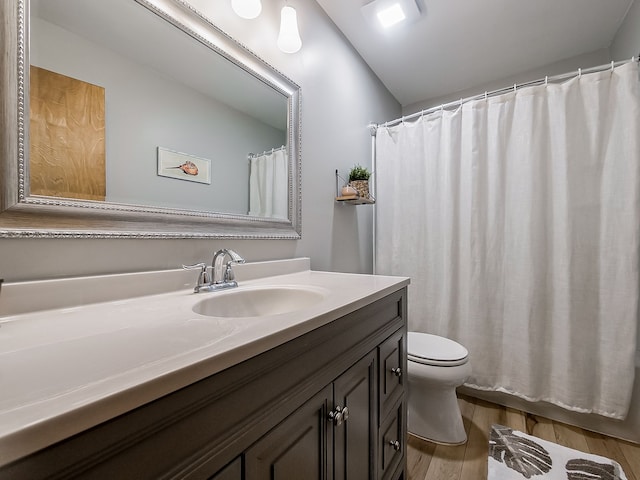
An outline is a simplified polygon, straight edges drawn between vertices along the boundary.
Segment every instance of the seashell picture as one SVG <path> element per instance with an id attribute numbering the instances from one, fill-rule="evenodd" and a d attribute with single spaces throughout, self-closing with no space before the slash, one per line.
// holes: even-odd
<path id="1" fill-rule="evenodd" d="M 157 173 L 160 176 L 176 179 L 209 184 L 211 183 L 211 160 L 198 157 L 188 154 L 175 151 L 161 147 L 157 147 L 158 168 Z"/>

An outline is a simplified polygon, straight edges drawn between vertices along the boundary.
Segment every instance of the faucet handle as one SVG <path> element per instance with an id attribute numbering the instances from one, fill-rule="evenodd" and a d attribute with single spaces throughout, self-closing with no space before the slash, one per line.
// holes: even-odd
<path id="1" fill-rule="evenodd" d="M 235 278 L 235 274 L 231 266 L 231 261 L 226 264 L 226 265 L 224 273 L 223 282 L 229 282 L 234 280 Z"/>
<path id="2" fill-rule="evenodd" d="M 223 282 L 229 282 L 235 280 L 235 275 L 231 265 L 235 263 L 236 264 L 241 264 L 245 263 L 245 259 L 241 257 L 238 253 L 230 249 L 226 249 L 226 253 L 229 255 L 230 259 L 226 264 L 224 272 Z"/>
<path id="3" fill-rule="evenodd" d="M 183 269 L 188 270 L 198 269 L 205 270 L 207 266 L 205 263 L 202 262 L 200 263 L 189 265 L 184 265 L 183 263 L 182 267 Z"/>
<path id="4" fill-rule="evenodd" d="M 191 265 L 182 265 L 182 268 L 186 270 L 200 270 L 197 286 L 207 285 L 211 283 L 208 273 L 208 268 L 207 264 L 203 263 L 199 263 Z"/>

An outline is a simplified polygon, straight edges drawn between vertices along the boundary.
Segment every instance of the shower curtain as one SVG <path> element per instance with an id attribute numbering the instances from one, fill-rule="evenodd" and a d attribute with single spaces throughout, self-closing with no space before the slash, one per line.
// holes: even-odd
<path id="1" fill-rule="evenodd" d="M 503 95 L 462 104 L 456 111 L 442 111 L 393 127 L 378 127 L 376 134 L 376 273 L 409 276 L 409 329 L 446 336 L 461 342 L 469 349 L 472 375 L 466 384 L 472 388 L 502 391 L 533 401 L 546 401 L 572 410 L 621 419 L 627 414 L 633 385 L 638 305 L 638 288 L 640 125 L 640 90 L 637 61 L 607 71 L 582 75 L 566 82 L 525 88 Z"/>
<path id="2" fill-rule="evenodd" d="M 263 217 L 288 219 L 288 157 L 285 147 L 265 153 L 250 157 L 249 198 L 249 215 Z"/>

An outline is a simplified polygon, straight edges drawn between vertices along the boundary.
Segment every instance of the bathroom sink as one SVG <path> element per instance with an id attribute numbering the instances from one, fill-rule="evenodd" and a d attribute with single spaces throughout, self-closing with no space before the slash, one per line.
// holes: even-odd
<path id="1" fill-rule="evenodd" d="M 327 297 L 327 293 L 324 289 L 294 286 L 270 286 L 268 287 L 257 287 L 212 293 L 206 298 L 194 305 L 193 310 L 197 314 L 214 317 L 248 317 L 269 316 L 288 313 L 308 308 L 320 302 Z"/>

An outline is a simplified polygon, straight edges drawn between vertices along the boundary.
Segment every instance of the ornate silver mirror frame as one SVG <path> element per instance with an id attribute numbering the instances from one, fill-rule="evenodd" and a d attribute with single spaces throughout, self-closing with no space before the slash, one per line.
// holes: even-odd
<path id="1" fill-rule="evenodd" d="M 181 0 L 134 0 L 196 39 L 288 98 L 288 124 L 289 186 L 288 220 L 269 219 L 249 216 L 89 201 L 79 201 L 49 197 L 31 196 L 29 192 L 28 137 L 29 87 L 28 68 L 29 0 L 7 0 L 0 3 L 0 17 L 3 27 L 0 37 L 4 46 L 4 53 L 0 60 L 0 167 L 0 237 L 86 238 L 207 238 L 270 239 L 298 239 L 301 235 L 301 185 L 300 90 L 299 86 L 230 37 Z"/>

